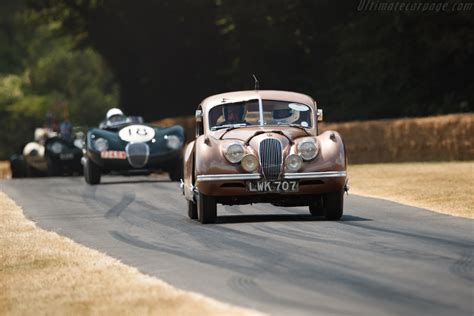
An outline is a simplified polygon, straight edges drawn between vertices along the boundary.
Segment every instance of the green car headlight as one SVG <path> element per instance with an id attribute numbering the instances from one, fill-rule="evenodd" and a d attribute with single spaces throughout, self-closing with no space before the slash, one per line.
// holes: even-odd
<path id="1" fill-rule="evenodd" d="M 98 138 L 93 141 L 95 149 L 101 152 L 104 151 L 106 151 L 108 148 L 108 141 L 106 139 L 102 138 Z"/>

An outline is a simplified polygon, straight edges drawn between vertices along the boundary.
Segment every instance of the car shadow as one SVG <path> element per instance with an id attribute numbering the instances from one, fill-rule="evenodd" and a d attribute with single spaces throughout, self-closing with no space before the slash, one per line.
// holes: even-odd
<path id="1" fill-rule="evenodd" d="M 318 221 L 327 221 L 324 217 L 320 216 L 313 216 L 309 214 L 266 214 L 264 215 L 228 215 L 218 216 L 216 219 L 216 224 L 231 224 L 244 223 L 267 222 L 295 222 Z M 372 219 L 365 218 L 351 215 L 343 215 L 340 221 L 346 222 L 365 221 L 372 221 Z"/>

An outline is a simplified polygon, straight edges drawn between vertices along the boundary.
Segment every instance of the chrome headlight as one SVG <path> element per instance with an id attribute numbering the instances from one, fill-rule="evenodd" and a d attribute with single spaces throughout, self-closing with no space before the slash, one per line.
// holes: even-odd
<path id="1" fill-rule="evenodd" d="M 299 155 L 295 154 L 291 154 L 289 155 L 288 155 L 285 161 L 285 165 L 287 170 L 291 172 L 295 172 L 299 170 L 301 167 L 302 163 L 302 159 Z"/>
<path id="2" fill-rule="evenodd" d="M 314 159 L 317 155 L 319 150 L 319 146 L 317 142 L 313 141 L 304 141 L 298 144 L 298 152 L 305 161 Z"/>
<path id="3" fill-rule="evenodd" d="M 102 138 L 98 138 L 93 141 L 95 149 L 99 151 L 101 151 L 99 152 L 106 151 L 108 148 L 108 141 L 106 139 Z"/>
<path id="4" fill-rule="evenodd" d="M 241 161 L 243 157 L 245 152 L 244 148 L 241 144 L 237 143 L 233 143 L 228 146 L 224 149 L 224 155 L 229 162 L 233 163 L 237 163 Z"/>
<path id="5" fill-rule="evenodd" d="M 244 170 L 248 172 L 252 172 L 257 169 L 259 162 L 258 164 L 258 160 L 254 155 L 248 154 L 243 157 L 241 161 L 241 164 Z"/>
<path id="6" fill-rule="evenodd" d="M 61 153 L 62 149 L 63 149 L 63 145 L 62 144 L 58 142 L 54 142 L 51 146 L 51 150 L 54 154 L 58 154 Z"/>
<path id="7" fill-rule="evenodd" d="M 178 136 L 174 135 L 165 135 L 164 138 L 166 140 L 166 144 L 168 148 L 175 150 L 179 149 L 182 145 L 182 141 L 181 140 Z"/>

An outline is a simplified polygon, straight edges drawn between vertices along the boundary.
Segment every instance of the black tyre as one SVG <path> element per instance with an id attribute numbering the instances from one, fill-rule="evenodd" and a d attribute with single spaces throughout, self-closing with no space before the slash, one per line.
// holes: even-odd
<path id="1" fill-rule="evenodd" d="M 217 205 L 214 198 L 210 196 L 207 196 L 203 194 L 199 194 L 199 199 L 197 205 L 198 220 L 203 224 L 215 223 L 216 218 L 217 214 Z"/>
<path id="2" fill-rule="evenodd" d="M 51 157 L 47 156 L 47 175 L 51 177 L 54 177 L 61 176 L 63 172 L 62 171 L 62 167 L 59 162 L 54 162 L 54 161 Z"/>
<path id="3" fill-rule="evenodd" d="M 323 206 L 323 201 L 322 196 L 318 196 L 313 202 L 313 203 L 309 205 L 309 210 L 311 215 L 316 216 L 324 216 L 325 214 Z"/>
<path id="4" fill-rule="evenodd" d="M 23 178 L 28 176 L 28 168 L 22 156 L 16 155 L 15 156 L 11 158 L 10 162 L 11 168 L 12 178 Z"/>
<path id="5" fill-rule="evenodd" d="M 90 159 L 86 159 L 86 161 L 84 167 L 84 177 L 87 184 L 94 185 L 99 184 L 101 179 L 101 172 L 100 167 L 96 164 Z"/>
<path id="6" fill-rule="evenodd" d="M 195 203 L 191 201 L 187 201 L 188 205 L 188 217 L 193 220 L 198 219 L 198 214 L 197 207 L 196 203 Z"/>
<path id="7" fill-rule="evenodd" d="M 40 171 L 36 169 L 29 165 L 27 165 L 27 177 L 40 177 L 45 175 L 45 173 L 44 171 Z"/>
<path id="8" fill-rule="evenodd" d="M 342 217 L 343 213 L 344 190 L 340 190 L 342 191 L 326 194 L 323 197 L 323 201 L 324 215 L 327 220 L 338 220 Z"/>
<path id="9" fill-rule="evenodd" d="M 169 176 L 171 181 L 178 182 L 183 178 L 183 164 L 181 158 L 169 171 Z"/>

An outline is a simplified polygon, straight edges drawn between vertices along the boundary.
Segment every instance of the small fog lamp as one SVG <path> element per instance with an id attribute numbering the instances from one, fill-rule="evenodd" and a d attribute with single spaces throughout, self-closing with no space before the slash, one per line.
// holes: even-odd
<path id="1" fill-rule="evenodd" d="M 252 172 L 256 170 L 258 166 L 258 159 L 253 155 L 250 154 L 245 156 L 242 159 L 241 164 L 244 170 L 248 172 Z"/>
<path id="2" fill-rule="evenodd" d="M 286 169 L 291 172 L 295 172 L 299 170 L 301 167 L 302 163 L 302 159 L 299 155 L 295 154 L 292 154 L 286 157 L 285 163 Z"/>

